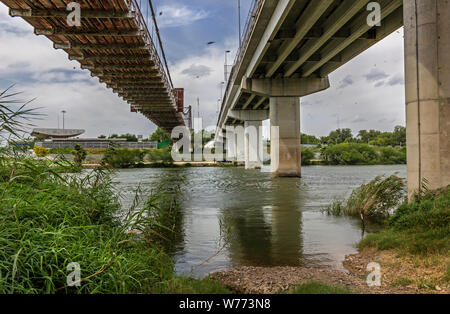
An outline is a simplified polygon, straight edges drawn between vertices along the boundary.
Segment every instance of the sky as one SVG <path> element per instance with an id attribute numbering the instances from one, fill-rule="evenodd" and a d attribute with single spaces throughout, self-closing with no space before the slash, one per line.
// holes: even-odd
<path id="1" fill-rule="evenodd" d="M 0 91 L 14 84 L 13 92 L 23 92 L 15 98 L 24 101 L 34 100 L 29 104 L 45 116 L 34 122 L 35 126 L 55 128 L 62 125 L 61 111 L 65 109 L 65 127 L 86 129 L 85 137 L 130 133 L 148 136 L 157 128 L 154 124 L 138 113 L 131 113 L 128 104 L 90 75 L 89 70 L 81 70 L 78 61 L 69 61 L 64 51 L 53 49 L 51 41 L 44 36 L 33 35 L 33 28 L 21 18 L 10 18 L 6 5 L 0 4 Z M 185 105 L 193 105 L 194 116 L 197 117 L 197 97 L 200 103 L 200 115 L 203 119 L 203 126 L 215 126 L 218 115 L 218 101 L 221 96 L 221 84 L 224 80 L 225 51 L 229 49 L 228 64 L 232 65 L 238 44 L 238 15 L 237 0 L 153 0 L 171 76 L 175 86 L 185 88 Z M 304 133 L 322 136 L 337 128 L 350 128 L 355 135 L 362 129 L 393 130 L 395 125 L 405 125 L 403 31 L 399 30 L 337 70 L 330 75 L 331 86 L 328 90 L 301 98 L 301 129 Z M 252 0 L 241 0 L 241 22 L 244 26 Z M 142 13 L 146 16 L 145 6 Z"/>

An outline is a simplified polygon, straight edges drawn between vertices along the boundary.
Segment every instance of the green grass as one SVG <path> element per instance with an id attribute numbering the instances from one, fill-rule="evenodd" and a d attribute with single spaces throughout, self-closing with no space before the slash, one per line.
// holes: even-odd
<path id="1" fill-rule="evenodd" d="M 420 198 L 417 197 L 413 202 L 402 204 L 396 211 L 392 217 L 388 219 L 386 228 L 379 233 L 367 235 L 359 244 L 360 249 L 367 247 L 375 247 L 382 250 L 387 249 L 398 249 L 413 254 L 427 255 L 428 254 L 449 254 L 450 246 L 450 187 L 446 187 L 448 188 L 433 192 Z"/>
<path id="2" fill-rule="evenodd" d="M 155 188 L 139 209 L 134 205 L 127 214 L 122 212 L 108 172 L 100 168 L 85 176 L 66 174 L 63 165 L 50 167 L 47 162 L 18 157 L 6 156 L 0 152 L 0 224 L 2 228 L 0 235 L 0 293 L 45 294 L 65 293 L 72 294 L 107 293 L 153 293 L 157 292 L 172 293 L 226 293 L 226 289 L 218 284 L 205 280 L 179 278 L 175 275 L 173 262 L 167 252 L 176 239 L 180 221 L 177 202 L 177 186 Z M 81 266 L 81 284 L 79 288 L 67 287 L 68 265 L 73 262 Z"/>
<path id="3" fill-rule="evenodd" d="M 299 285 L 292 289 L 284 293 L 291 294 L 352 294 L 353 292 L 349 289 L 345 287 L 335 286 L 329 285 L 322 283 L 313 281 Z"/>
<path id="4" fill-rule="evenodd" d="M 388 177 L 378 176 L 368 183 L 361 186 L 353 190 L 350 196 L 347 200 L 343 200 L 335 199 L 324 211 L 328 214 L 338 216 L 342 215 L 358 217 L 362 220 L 363 225 L 367 222 L 381 222 L 390 216 L 390 214 L 400 203 L 404 199 L 405 193 L 405 183 L 403 179 L 394 175 Z"/>

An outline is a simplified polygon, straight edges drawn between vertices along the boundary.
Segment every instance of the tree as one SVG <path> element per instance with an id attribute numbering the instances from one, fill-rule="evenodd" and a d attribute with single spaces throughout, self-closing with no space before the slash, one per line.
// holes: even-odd
<path id="1" fill-rule="evenodd" d="M 82 163 L 85 159 L 87 155 L 87 154 L 84 148 L 78 144 L 77 144 L 72 152 L 72 153 L 74 156 L 74 161 L 77 165 L 81 166 Z"/>
<path id="2" fill-rule="evenodd" d="M 106 139 L 106 136 L 105 135 L 101 135 L 97 138 L 102 139 Z"/>
<path id="3" fill-rule="evenodd" d="M 330 133 L 328 137 L 322 137 L 321 140 L 323 144 L 338 144 L 348 142 L 354 142 L 353 134 L 352 133 L 351 129 L 347 128 L 343 129 L 338 129 L 334 131 L 330 132 Z"/>
<path id="4" fill-rule="evenodd" d="M 171 141 L 171 137 L 165 132 L 160 128 L 156 128 L 158 129 L 151 135 L 150 141 L 154 142 L 158 142 L 158 143 L 162 142 L 166 142 Z"/>
<path id="5" fill-rule="evenodd" d="M 302 133 L 301 136 L 301 144 L 319 144 L 320 142 L 320 140 L 316 137 L 315 136 Z"/>

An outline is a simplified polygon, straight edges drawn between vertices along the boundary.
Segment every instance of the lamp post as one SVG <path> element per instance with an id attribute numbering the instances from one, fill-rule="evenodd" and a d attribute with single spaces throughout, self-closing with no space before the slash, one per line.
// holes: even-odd
<path id="1" fill-rule="evenodd" d="M 239 39 L 239 48 L 241 48 L 241 44 L 242 40 L 241 35 L 242 37 L 241 30 L 241 7 L 240 0 L 238 0 L 238 23 Z"/>
<path id="2" fill-rule="evenodd" d="M 228 78 L 228 63 L 227 59 L 228 61 L 227 55 L 231 52 L 230 50 L 226 50 L 225 53 L 225 57 L 224 74 L 224 81 L 227 82 Z"/>
<path id="3" fill-rule="evenodd" d="M 63 110 L 61 112 L 63 115 L 63 131 L 65 128 L 65 116 L 66 112 L 67 111 Z"/>

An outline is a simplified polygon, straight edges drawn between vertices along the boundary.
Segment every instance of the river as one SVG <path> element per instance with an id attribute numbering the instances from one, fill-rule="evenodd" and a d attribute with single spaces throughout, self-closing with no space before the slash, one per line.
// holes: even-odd
<path id="1" fill-rule="evenodd" d="M 174 246 L 173 255 L 178 273 L 201 277 L 215 271 L 241 265 L 264 266 L 286 265 L 295 266 L 330 266 L 337 269 L 342 269 L 341 263 L 345 255 L 357 252 L 355 245 L 362 237 L 361 225 L 358 219 L 329 216 L 321 211 L 336 198 L 346 197 L 355 188 L 379 175 L 389 175 L 396 173 L 401 177 L 406 177 L 406 166 L 402 165 L 392 166 L 311 166 L 302 168 L 302 178 L 285 178 L 271 179 L 270 173 L 231 167 L 152 169 L 138 169 L 120 170 L 113 176 L 122 197 L 122 205 L 126 208 L 132 203 L 137 185 L 146 191 L 153 188 L 163 179 L 174 182 L 184 177 L 181 205 L 182 221 L 181 240 Z M 218 253 L 225 237 L 227 245 Z"/>

